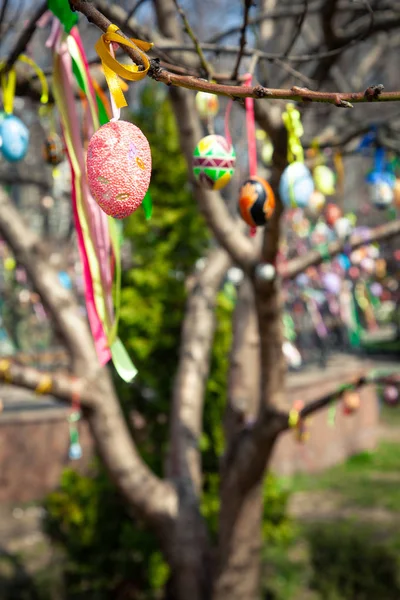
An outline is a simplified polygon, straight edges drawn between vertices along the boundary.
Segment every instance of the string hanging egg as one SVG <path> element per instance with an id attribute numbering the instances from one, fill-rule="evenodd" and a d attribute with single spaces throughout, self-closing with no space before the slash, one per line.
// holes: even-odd
<path id="1" fill-rule="evenodd" d="M 283 172 L 279 184 L 279 193 L 283 203 L 287 207 L 292 208 L 297 207 L 302 208 L 306 207 L 312 194 L 314 191 L 314 182 L 310 171 L 303 162 L 295 161 L 288 165 Z"/>
<path id="2" fill-rule="evenodd" d="M 10 162 L 16 162 L 23 159 L 27 153 L 29 142 L 29 131 L 24 123 L 17 117 L 12 114 L 8 114 L 0 122 L 0 149 L 5 159 Z"/>
<path id="3" fill-rule="evenodd" d="M 113 217 L 121 219 L 130 215 L 140 206 L 149 186 L 151 175 L 151 153 L 148 141 L 140 129 L 133 124 L 122 120 L 109 122 L 101 127 L 92 137 L 89 143 L 87 157 L 87 171 L 89 187 L 94 198 L 104 212 Z"/>
<path id="4" fill-rule="evenodd" d="M 236 161 L 236 156 L 234 148 L 223 136 L 213 134 L 205 137 L 200 140 L 195 149 L 193 155 L 193 172 L 196 179 L 200 184 L 206 188 L 214 190 L 220 190 L 229 182 L 234 172 Z"/>
<path id="5" fill-rule="evenodd" d="M 275 195 L 269 183 L 260 177 L 254 176 L 247 179 L 243 184 L 240 191 L 239 200 L 239 211 L 242 218 L 246 223 L 252 227 L 265 225 L 272 215 L 275 208 Z"/>

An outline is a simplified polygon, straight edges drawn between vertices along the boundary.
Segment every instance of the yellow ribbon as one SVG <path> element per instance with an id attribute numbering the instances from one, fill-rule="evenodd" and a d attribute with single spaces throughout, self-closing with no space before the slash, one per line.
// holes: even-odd
<path id="1" fill-rule="evenodd" d="M 295 108 L 293 104 L 286 104 L 286 111 L 282 115 L 282 119 L 287 130 L 288 134 L 288 162 L 291 163 L 295 161 L 304 162 L 304 151 L 299 138 L 305 133 L 302 125 L 300 112 Z"/>
<path id="2" fill-rule="evenodd" d="M 107 83 L 117 108 L 128 106 L 121 88 L 119 77 L 132 81 L 137 81 L 143 79 L 147 74 L 150 67 L 150 63 L 148 57 L 143 51 L 148 51 L 154 44 L 135 39 L 128 40 L 115 32 L 119 30 L 116 25 L 111 24 L 95 45 L 95 48 L 101 60 L 104 73 Z M 139 52 L 143 64 L 144 70 L 139 70 L 139 65 L 123 65 L 110 54 L 110 43 L 115 42 L 134 49 Z"/>
<path id="3" fill-rule="evenodd" d="M 4 112 L 7 114 L 12 114 L 15 94 L 16 82 L 16 72 L 13 68 L 6 74 L 1 74 L 1 84 L 3 95 Z M 1 63 L 1 67 L 2 65 L 5 63 Z"/>
<path id="4" fill-rule="evenodd" d="M 38 394 L 44 394 L 49 393 L 52 389 L 52 379 L 49 375 L 44 375 L 40 380 L 36 388 L 35 389 L 35 393 Z"/>
<path id="5" fill-rule="evenodd" d="M 4 113 L 8 114 L 13 114 L 13 109 L 17 76 L 14 68 L 11 68 L 9 72 L 1 75 L 1 83 L 3 94 Z M 40 102 L 45 105 L 48 101 L 48 84 L 45 75 L 38 65 L 31 59 L 22 53 L 17 59 L 27 64 L 34 69 L 41 83 L 42 91 Z M 0 62 L 0 68 L 4 66 L 5 62 Z"/>

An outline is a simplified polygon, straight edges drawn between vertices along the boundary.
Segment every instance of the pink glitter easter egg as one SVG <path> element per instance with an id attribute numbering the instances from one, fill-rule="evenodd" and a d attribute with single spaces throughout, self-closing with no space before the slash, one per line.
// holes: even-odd
<path id="1" fill-rule="evenodd" d="M 140 205 L 147 191 L 151 175 L 151 153 L 148 141 L 140 129 L 131 123 L 119 120 L 109 122 L 101 127 L 92 137 L 89 143 L 87 157 L 87 172 L 89 187 L 94 198 L 105 213 L 119 219 L 125 218 L 136 210 Z"/>

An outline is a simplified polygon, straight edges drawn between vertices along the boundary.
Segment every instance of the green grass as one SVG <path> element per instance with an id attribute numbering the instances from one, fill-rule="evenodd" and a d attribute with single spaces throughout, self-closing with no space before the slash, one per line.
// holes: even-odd
<path id="1" fill-rule="evenodd" d="M 360 508 L 368 508 L 377 507 L 389 510 L 398 511 L 400 507 L 400 444 L 389 442 L 382 442 L 375 451 L 362 453 L 349 458 L 344 464 L 336 466 L 320 474 L 299 474 L 286 481 L 286 484 L 292 492 L 307 491 L 320 491 L 333 492 L 341 496 L 341 506 L 353 505 Z"/>

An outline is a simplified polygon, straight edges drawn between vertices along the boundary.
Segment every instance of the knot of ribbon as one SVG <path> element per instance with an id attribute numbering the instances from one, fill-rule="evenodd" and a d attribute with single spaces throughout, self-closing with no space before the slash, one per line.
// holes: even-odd
<path id="1" fill-rule="evenodd" d="M 150 62 L 145 52 L 151 49 L 154 44 L 136 39 L 129 40 L 121 35 L 117 33 L 118 29 L 117 25 L 111 24 L 95 45 L 95 49 L 101 60 L 104 73 L 111 94 L 118 109 L 128 105 L 120 85 L 119 77 L 131 81 L 137 81 L 142 79 L 146 76 L 150 66 Z M 112 43 L 118 43 L 133 49 L 139 53 L 143 66 L 143 70 L 137 65 L 123 65 L 112 55 L 110 47 Z"/>
<path id="2" fill-rule="evenodd" d="M 288 134 L 288 162 L 291 163 L 295 161 L 304 162 L 304 151 L 299 138 L 305 133 L 302 125 L 300 112 L 291 104 L 286 104 L 286 111 L 282 115 L 282 119 L 287 130 Z"/>

